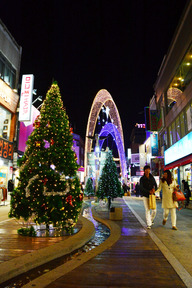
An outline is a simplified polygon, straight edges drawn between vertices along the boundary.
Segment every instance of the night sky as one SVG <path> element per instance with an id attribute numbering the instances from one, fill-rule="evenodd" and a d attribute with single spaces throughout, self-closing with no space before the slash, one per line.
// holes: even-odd
<path id="1" fill-rule="evenodd" d="M 136 122 L 141 123 L 145 122 L 143 112 L 154 92 L 153 86 L 163 58 L 167 51 L 187 1 L 187 0 L 76 0 L 51 1 L 45 0 L 18 0 L 16 1 L 4 1 L 0 6 L 0 17 L 17 42 L 22 48 L 21 74 L 34 74 L 35 78 L 34 86 L 37 90 L 37 94 L 45 97 L 47 91 L 50 87 L 53 80 L 57 81 L 60 88 L 64 105 L 75 133 L 80 134 L 84 140 L 88 117 L 93 100 L 97 92 L 101 89 L 107 89 L 113 98 L 119 111 L 123 127 L 126 149 L 129 144 L 130 133 Z"/>

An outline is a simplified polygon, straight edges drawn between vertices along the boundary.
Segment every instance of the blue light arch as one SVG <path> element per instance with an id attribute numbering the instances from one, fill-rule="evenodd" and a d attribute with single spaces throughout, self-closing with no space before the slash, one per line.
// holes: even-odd
<path id="1" fill-rule="evenodd" d="M 113 123 L 109 123 L 105 125 L 100 132 L 99 136 L 107 136 L 110 134 L 113 138 L 115 141 L 118 151 L 120 161 L 121 165 L 121 172 L 124 177 L 125 177 L 127 173 L 126 162 L 124 150 L 123 144 L 120 133 L 119 132 L 115 125 Z M 101 149 L 105 140 L 99 140 L 99 145 Z"/>

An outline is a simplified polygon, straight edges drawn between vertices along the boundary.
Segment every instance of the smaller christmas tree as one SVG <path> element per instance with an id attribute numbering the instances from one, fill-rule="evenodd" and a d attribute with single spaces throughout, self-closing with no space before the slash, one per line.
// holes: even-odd
<path id="1" fill-rule="evenodd" d="M 97 197 L 100 199 L 104 199 L 106 197 L 108 200 L 108 208 L 110 209 L 111 204 L 111 200 L 118 197 L 122 197 L 124 194 L 123 189 L 122 191 L 120 180 L 119 182 L 118 175 L 116 165 L 113 159 L 113 156 L 111 151 L 109 150 L 102 172 L 100 177 L 99 182 L 97 193 Z"/>
<path id="2" fill-rule="evenodd" d="M 91 178 L 88 178 L 85 188 L 84 193 L 84 195 L 89 197 L 93 195 L 94 195 L 93 183 L 92 182 Z"/>

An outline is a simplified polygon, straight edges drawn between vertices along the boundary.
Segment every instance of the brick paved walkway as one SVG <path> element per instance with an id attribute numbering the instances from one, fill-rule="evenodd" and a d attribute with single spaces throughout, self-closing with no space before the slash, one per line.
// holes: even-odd
<path id="1" fill-rule="evenodd" d="M 123 221 L 116 221 L 121 229 L 121 237 L 114 245 L 92 259 L 48 285 L 47 288 L 64 287 L 76 288 L 111 287 L 159 287 L 186 287 L 175 271 L 152 240 L 146 230 L 142 226 L 124 202 L 122 198 L 114 202 L 116 207 L 120 206 L 123 207 Z M 109 219 L 108 211 L 100 207 L 96 207 L 97 212 L 101 218 Z"/>

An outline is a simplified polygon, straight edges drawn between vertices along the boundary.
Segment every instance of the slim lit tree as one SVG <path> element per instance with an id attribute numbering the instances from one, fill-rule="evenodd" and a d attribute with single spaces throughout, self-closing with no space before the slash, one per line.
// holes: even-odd
<path id="1" fill-rule="evenodd" d="M 27 142 L 27 147 L 23 157 L 19 161 L 20 170 L 19 183 L 17 188 L 13 191 L 11 199 L 11 207 L 9 217 L 14 217 L 18 219 L 23 218 L 27 221 L 32 216 L 35 222 L 39 224 L 43 223 L 47 225 L 52 224 L 56 227 L 61 227 L 67 231 L 71 231 L 77 220 L 81 207 L 83 196 L 81 191 L 80 182 L 76 174 L 78 167 L 76 160 L 76 156 L 72 148 L 73 141 L 72 130 L 69 126 L 69 120 L 63 105 L 58 85 L 54 82 L 48 92 L 42 106 L 40 114 L 34 124 L 34 129 Z"/>
<path id="2" fill-rule="evenodd" d="M 93 183 L 92 182 L 91 178 L 88 178 L 85 188 L 84 193 L 84 195 L 89 197 L 90 196 L 94 195 Z"/>
<path id="3" fill-rule="evenodd" d="M 118 175 L 116 165 L 113 159 L 113 156 L 111 151 L 110 150 L 107 154 L 107 155 L 104 166 L 102 170 L 101 177 L 100 175 L 97 193 L 97 197 L 100 199 L 104 199 L 106 197 L 108 200 L 108 206 L 110 209 L 111 204 L 111 200 L 118 197 L 122 197 L 124 194 L 123 189 L 122 191 L 120 180 L 119 182 Z"/>

